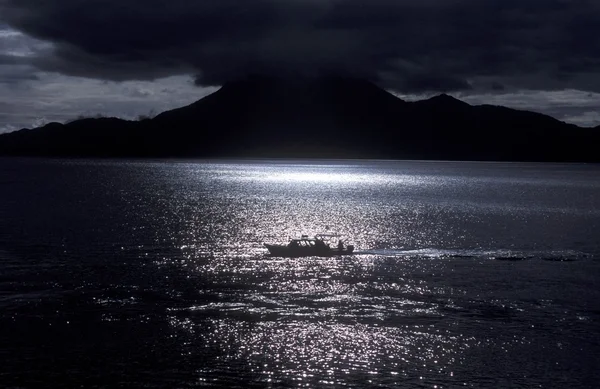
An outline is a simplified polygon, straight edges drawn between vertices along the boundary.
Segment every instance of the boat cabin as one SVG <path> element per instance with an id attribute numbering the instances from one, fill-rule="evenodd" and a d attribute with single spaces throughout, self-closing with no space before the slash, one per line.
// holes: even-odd
<path id="1" fill-rule="evenodd" d="M 293 247 L 328 247 L 328 246 L 322 239 L 314 238 L 309 238 L 308 235 L 301 235 L 303 236 L 299 239 L 292 239 L 289 244 L 288 246 Z"/>

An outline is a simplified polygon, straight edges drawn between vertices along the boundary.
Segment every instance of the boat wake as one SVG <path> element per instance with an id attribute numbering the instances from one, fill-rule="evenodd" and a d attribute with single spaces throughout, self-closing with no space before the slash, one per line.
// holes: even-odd
<path id="1" fill-rule="evenodd" d="M 563 262 L 575 261 L 590 258 L 590 255 L 583 252 L 572 250 L 525 250 L 503 249 L 492 250 L 476 249 L 471 250 L 465 249 L 450 249 L 424 248 L 422 249 L 375 249 L 355 251 L 353 255 L 370 255 L 390 257 L 396 257 L 408 259 L 444 259 L 448 258 L 479 259 L 485 259 L 507 261 L 540 260 Z"/>

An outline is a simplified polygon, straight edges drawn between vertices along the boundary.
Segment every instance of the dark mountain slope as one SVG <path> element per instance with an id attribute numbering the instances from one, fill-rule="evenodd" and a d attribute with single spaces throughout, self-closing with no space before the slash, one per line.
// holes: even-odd
<path id="1" fill-rule="evenodd" d="M 600 161 L 595 149 L 600 138 L 598 129 L 586 129 L 565 123 L 541 114 L 488 105 L 472 106 L 447 95 L 442 95 L 423 101 L 409 103 L 397 98 L 367 81 L 346 78 L 285 79 L 254 77 L 224 85 L 220 90 L 188 106 L 161 113 L 153 119 L 136 122 L 111 118 L 79 120 L 65 125 L 54 123 L 32 130 L 24 130 L 0 136 L 0 155 L 32 155 L 132 157 L 312 157 L 483 160 L 561 161 Z"/>

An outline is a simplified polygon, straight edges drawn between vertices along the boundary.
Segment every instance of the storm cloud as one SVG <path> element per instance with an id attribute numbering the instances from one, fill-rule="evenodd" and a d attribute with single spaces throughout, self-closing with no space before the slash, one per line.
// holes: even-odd
<path id="1" fill-rule="evenodd" d="M 229 0 L 207 1 L 172 0 L 0 0 L 0 21 L 29 36 L 53 45 L 27 57 L 27 64 L 41 70 L 76 76 L 117 81 L 134 80 L 150 80 L 173 75 L 192 74 L 199 85 L 217 85 L 252 74 L 288 75 L 338 74 L 365 77 L 389 89 L 410 93 L 429 91 L 456 91 L 477 89 L 508 90 L 515 88 L 554 90 L 568 88 L 600 92 L 600 3 L 596 0 L 358 0 Z"/>

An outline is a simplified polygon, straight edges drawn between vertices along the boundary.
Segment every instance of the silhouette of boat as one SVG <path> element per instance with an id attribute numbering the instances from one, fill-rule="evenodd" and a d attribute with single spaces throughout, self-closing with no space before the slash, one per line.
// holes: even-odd
<path id="1" fill-rule="evenodd" d="M 338 234 L 318 234 L 313 238 L 309 238 L 308 235 L 303 235 L 299 238 L 292 239 L 287 245 L 277 245 L 264 243 L 264 245 L 269 251 L 270 256 L 285 257 L 301 257 L 310 256 L 327 257 L 339 255 L 351 255 L 354 249 L 353 245 L 344 246 L 343 242 Z M 328 242 L 335 238 L 339 240 L 337 246 L 332 248 Z"/>

